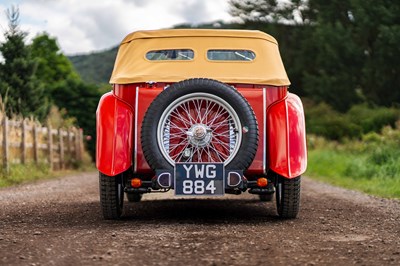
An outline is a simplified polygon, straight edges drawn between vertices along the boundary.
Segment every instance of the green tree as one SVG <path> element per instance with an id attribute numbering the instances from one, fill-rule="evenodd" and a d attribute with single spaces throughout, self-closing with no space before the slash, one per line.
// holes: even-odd
<path id="1" fill-rule="evenodd" d="M 231 15 L 236 17 L 243 21 L 243 24 L 236 26 L 248 29 L 257 29 L 268 33 L 275 37 L 278 41 L 281 54 L 287 72 L 291 82 L 290 90 L 301 96 L 305 96 L 306 92 L 303 85 L 304 79 L 305 66 L 313 65 L 312 57 L 308 56 L 304 56 L 304 49 L 308 46 L 309 38 L 306 37 L 312 33 L 312 28 L 310 25 L 314 23 L 315 11 L 310 10 L 307 0 L 294 0 L 285 2 L 270 0 L 230 0 L 230 11 Z"/>
<path id="2" fill-rule="evenodd" d="M 57 43 L 56 39 L 51 37 L 47 33 L 43 33 L 38 35 L 32 40 L 32 44 L 30 46 L 32 56 L 36 59 L 38 64 L 36 74 L 37 78 L 42 81 L 45 87 L 46 94 L 51 98 L 55 88 L 57 87 L 59 83 L 67 79 L 80 79 L 78 74 L 75 71 L 71 63 L 65 55 L 61 51 Z"/>
<path id="3" fill-rule="evenodd" d="M 314 55 L 308 59 L 307 67 L 303 70 L 303 82 L 307 95 L 320 102 L 324 101 L 331 105 L 336 109 L 340 111 L 346 111 L 353 105 L 361 101 L 360 75 L 363 64 L 362 59 L 362 50 L 356 42 L 354 36 L 355 35 L 351 13 L 351 0 L 334 0 L 330 1 L 316 0 L 309 0 L 313 6 L 315 21 L 307 41 L 302 48 L 304 56 Z"/>
<path id="4" fill-rule="evenodd" d="M 45 84 L 46 92 L 53 104 L 60 108 L 64 118 L 76 118 L 76 124 L 84 130 L 84 134 L 92 137 L 92 140 L 88 141 L 87 146 L 92 155 L 94 155 L 95 147 L 94 143 L 96 126 L 95 115 L 98 101 L 101 95 L 97 86 L 83 82 L 77 73 L 69 60 L 61 51 L 57 43 L 55 38 L 50 37 L 46 32 L 34 38 L 31 45 L 32 53 L 38 61 L 37 77 Z"/>
<path id="5" fill-rule="evenodd" d="M 15 6 L 6 11 L 9 23 L 9 29 L 4 33 L 5 41 L 0 44 L 0 52 L 4 60 L 0 64 L 0 93 L 5 103 L 6 111 L 8 115 L 15 114 L 20 114 L 24 116 L 28 116 L 33 115 L 43 121 L 48 111 L 49 104 L 47 99 L 44 94 L 44 89 L 42 85 L 35 75 L 37 67 L 37 63 L 31 55 L 29 47 L 25 45 L 26 33 L 19 29 L 19 10 Z"/>
<path id="6" fill-rule="evenodd" d="M 362 89 L 366 97 L 372 102 L 382 105 L 390 106 L 394 103 L 400 103 L 400 91 L 397 86 L 400 82 L 400 66 L 397 61 L 400 56 L 400 2 L 389 0 L 374 1 L 370 0 L 352 0 L 353 5 L 352 14 L 354 22 L 354 27 L 356 41 L 363 53 L 363 63 L 361 82 Z"/>
<path id="7" fill-rule="evenodd" d="M 400 55 L 400 2 L 387 0 L 380 1 L 364 0 L 336 0 L 332 1 L 316 0 L 309 0 L 309 5 L 313 7 L 316 22 L 311 36 L 315 44 L 312 50 L 315 55 L 315 63 L 310 65 L 315 67 L 306 70 L 304 80 L 307 89 L 310 95 L 316 95 L 319 100 L 323 99 L 332 104 L 337 110 L 346 110 L 360 99 L 380 105 L 390 106 L 396 103 L 400 103 L 400 93 L 398 86 L 400 79 L 400 69 L 397 59 Z M 317 92 L 316 85 L 327 83 L 327 90 Z M 332 95 L 334 87 L 337 95 Z"/>
<path id="8" fill-rule="evenodd" d="M 262 0 L 231 0 L 231 14 L 241 19 L 246 27 L 250 25 L 254 29 L 267 30 L 278 39 L 282 51 L 282 55 L 294 88 L 300 87 L 299 92 L 319 102 L 324 101 L 341 111 L 347 110 L 353 105 L 362 100 L 388 106 L 400 102 L 400 91 L 398 87 L 400 79 L 400 68 L 396 61 L 400 56 L 400 5 L 399 1 L 384 0 L 380 1 L 364 0 L 292 0 L 288 1 Z"/>
<path id="9" fill-rule="evenodd" d="M 64 119 L 71 118 L 76 118 L 76 124 L 84 130 L 84 134 L 92 137 L 92 140 L 88 141 L 87 146 L 92 155 L 94 155 L 95 147 L 95 127 L 96 129 L 95 115 L 98 101 L 101 95 L 97 86 L 83 82 L 70 61 L 61 51 L 55 38 L 50 37 L 47 33 L 42 33 L 34 38 L 30 46 L 32 50 L 32 54 L 38 62 L 37 77 L 43 82 L 46 89 L 46 93 L 49 97 L 52 103 L 61 109 Z"/>
<path id="10" fill-rule="evenodd" d="M 79 79 L 71 78 L 71 77 L 57 84 L 53 91 L 52 98 L 55 104 L 59 107 L 65 110 L 67 116 L 76 118 L 79 127 L 83 128 L 85 135 L 91 136 L 91 140 L 87 142 L 87 146 L 92 156 L 94 156 L 95 150 L 96 120 L 95 116 L 97 105 L 101 95 L 97 86 L 85 83 Z"/>

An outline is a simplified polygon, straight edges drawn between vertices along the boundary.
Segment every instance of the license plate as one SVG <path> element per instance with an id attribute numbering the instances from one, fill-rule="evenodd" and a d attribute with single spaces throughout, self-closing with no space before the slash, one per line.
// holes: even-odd
<path id="1" fill-rule="evenodd" d="M 224 167 L 223 163 L 175 163 L 175 195 L 184 196 L 190 195 L 193 196 L 205 195 L 214 196 L 220 196 L 224 195 L 224 190 L 225 186 L 224 181 Z"/>

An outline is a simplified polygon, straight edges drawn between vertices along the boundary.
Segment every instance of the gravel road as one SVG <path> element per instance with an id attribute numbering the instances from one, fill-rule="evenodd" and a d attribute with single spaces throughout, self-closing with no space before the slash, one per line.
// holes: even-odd
<path id="1" fill-rule="evenodd" d="M 276 215 L 274 202 L 264 203 L 258 201 L 256 196 L 246 193 L 240 196 L 228 196 L 216 199 L 176 199 L 170 194 L 146 194 L 140 203 L 125 203 L 125 218 L 120 221 L 104 221 L 100 212 L 98 190 L 98 178 L 96 173 L 85 173 L 52 180 L 39 182 L 0 190 L 0 265 L 208 265 L 400 265 L 400 201 L 375 198 L 357 192 L 341 189 L 303 178 L 301 208 L 299 218 L 294 220 L 279 220 Z"/>

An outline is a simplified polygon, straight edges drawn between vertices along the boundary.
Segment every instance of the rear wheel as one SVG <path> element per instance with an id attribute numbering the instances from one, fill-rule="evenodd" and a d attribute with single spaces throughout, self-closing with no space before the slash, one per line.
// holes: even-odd
<path id="1" fill-rule="evenodd" d="M 298 214 L 299 210 L 300 200 L 300 191 L 301 177 L 299 176 L 295 178 L 289 179 L 279 175 L 277 175 L 275 184 L 276 188 L 276 202 L 278 214 L 282 218 L 296 218 Z"/>
<path id="2" fill-rule="evenodd" d="M 124 191 L 123 182 L 123 175 L 121 174 L 114 176 L 108 176 L 99 172 L 100 199 L 102 209 L 103 217 L 108 220 L 118 219 L 122 216 L 123 210 Z"/>

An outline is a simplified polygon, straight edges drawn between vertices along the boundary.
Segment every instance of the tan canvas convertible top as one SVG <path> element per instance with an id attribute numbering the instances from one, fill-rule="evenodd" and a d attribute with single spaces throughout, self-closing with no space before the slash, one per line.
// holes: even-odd
<path id="1" fill-rule="evenodd" d="M 114 84 L 123 84 L 152 81 L 161 82 L 176 82 L 190 78 L 212 78 L 227 83 L 238 83 L 261 84 L 280 86 L 291 85 L 283 65 L 276 40 L 271 36 L 260 31 L 238 30 L 214 30 L 192 29 L 174 29 L 172 30 L 138 31 L 127 35 L 120 45 L 110 82 Z M 211 50 L 225 50 L 227 49 L 252 51 L 256 55 L 253 61 L 213 61 L 208 59 L 207 52 Z M 186 49 L 194 51 L 193 60 L 168 60 L 155 61 L 146 59 L 146 54 L 154 50 Z"/>

